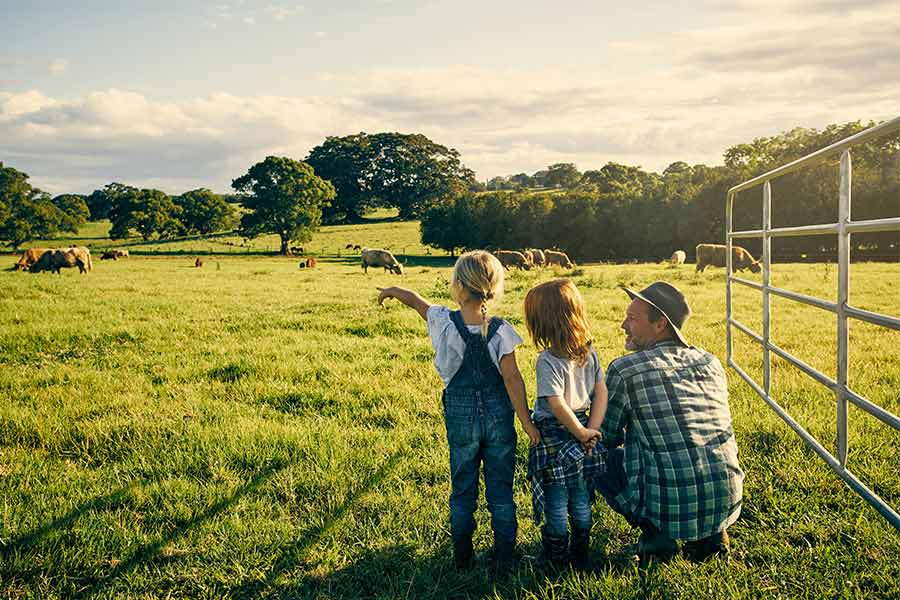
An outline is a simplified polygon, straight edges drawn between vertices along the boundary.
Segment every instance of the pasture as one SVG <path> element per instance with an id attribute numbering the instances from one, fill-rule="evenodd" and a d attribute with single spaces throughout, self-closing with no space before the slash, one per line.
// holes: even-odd
<path id="1" fill-rule="evenodd" d="M 729 370 L 731 405 L 746 483 L 742 518 L 730 529 L 734 549 L 729 558 L 696 565 L 681 559 L 642 571 L 622 550 L 638 536 L 600 501 L 594 506 L 593 572 L 546 575 L 525 564 L 515 574 L 493 581 L 483 567 L 461 575 L 453 570 L 447 523 L 448 461 L 440 408 L 440 387 L 423 321 L 398 303 L 378 308 L 376 286 L 399 284 L 414 288 L 434 302 L 449 303 L 450 261 L 435 257 L 411 259 L 402 278 L 373 270 L 364 276 L 355 255 L 320 258 L 318 268 L 300 270 L 293 259 L 252 256 L 209 256 L 200 270 L 187 255 L 96 262 L 89 276 L 0 272 L 0 523 L 0 598 L 169 597 L 439 598 L 450 597 L 543 598 L 895 598 L 900 596 L 900 535 L 853 493 Z M 554 276 L 571 276 L 588 300 L 595 343 L 604 364 L 623 353 L 619 325 L 627 302 L 618 285 L 640 286 L 665 278 L 683 289 L 695 313 L 684 330 L 693 342 L 725 359 L 723 269 L 695 275 L 693 265 L 581 265 L 572 271 L 512 272 L 497 313 L 507 317 L 527 339 L 521 304 L 529 287 Z M 900 335 L 856 322 L 851 325 L 851 386 L 892 412 L 900 412 Z M 850 407 L 850 467 L 894 507 L 900 505 L 900 443 L 890 428 Z M 780 345 L 833 377 L 835 326 L 827 313 L 775 299 L 773 334 Z M 835 434 L 833 397 L 791 366 L 775 361 L 774 392 L 801 423 L 833 451 Z M 851 301 L 859 307 L 897 315 L 900 264 L 854 264 Z M 775 265 L 775 285 L 833 299 L 837 273 L 833 265 Z M 531 521 L 524 435 L 520 434 L 516 490 L 522 551 L 536 555 L 541 534 Z M 413 247 L 415 224 L 389 223 L 322 229 L 331 246 L 372 240 L 365 227 L 379 227 Z M 759 331 L 759 293 L 738 288 L 736 317 Z M 744 369 L 759 376 L 761 351 L 738 331 L 735 350 Z M 533 404 L 535 351 L 528 339 L 516 354 Z M 476 548 L 490 547 L 490 526 L 481 502 Z"/>

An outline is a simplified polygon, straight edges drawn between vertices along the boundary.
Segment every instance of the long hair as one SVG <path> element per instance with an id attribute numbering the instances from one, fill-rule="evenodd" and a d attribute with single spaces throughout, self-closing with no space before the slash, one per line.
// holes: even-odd
<path id="1" fill-rule="evenodd" d="M 452 273 L 451 288 L 455 300 L 460 301 L 459 292 L 464 291 L 473 299 L 481 302 L 482 329 L 482 335 L 486 336 L 488 331 L 487 304 L 493 301 L 498 301 L 502 296 L 504 288 L 504 268 L 497 258 L 489 252 L 478 250 L 462 254 L 456 262 Z"/>
<path id="2" fill-rule="evenodd" d="M 591 350 L 591 337 L 587 320 L 585 303 L 579 291 L 570 279 L 558 279 L 539 284 L 527 293 L 525 300 L 525 313 L 527 329 L 539 350 L 547 349 L 556 356 L 572 360 L 581 367 L 585 364 Z"/>

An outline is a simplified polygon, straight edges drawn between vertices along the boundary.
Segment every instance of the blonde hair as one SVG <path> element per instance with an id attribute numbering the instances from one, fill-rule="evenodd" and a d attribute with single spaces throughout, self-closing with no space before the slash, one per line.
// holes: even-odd
<path id="1" fill-rule="evenodd" d="M 504 268 L 498 259 L 489 252 L 479 250 L 465 253 L 460 256 L 456 262 L 452 273 L 451 290 L 456 301 L 461 303 L 460 292 L 465 291 L 472 299 L 480 301 L 481 305 L 482 325 L 482 335 L 486 337 L 488 331 L 487 304 L 492 301 L 497 301 L 502 297 L 504 286 Z"/>
<path id="2" fill-rule="evenodd" d="M 584 300 L 574 283 L 568 279 L 558 279 L 543 283 L 531 289 L 527 294 L 525 300 L 525 313 L 527 329 L 539 350 L 548 349 L 556 356 L 573 360 L 581 367 L 585 364 L 591 350 L 591 337 L 588 325 Z"/>

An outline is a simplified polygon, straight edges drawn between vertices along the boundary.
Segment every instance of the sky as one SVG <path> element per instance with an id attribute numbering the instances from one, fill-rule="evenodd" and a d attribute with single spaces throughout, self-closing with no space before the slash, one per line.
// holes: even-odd
<path id="1" fill-rule="evenodd" d="M 87 193 L 113 181 L 173 193 L 203 187 L 226 193 L 232 181 L 269 154 L 302 159 L 328 136 L 391 131 L 420 134 L 457 151 L 479 179 L 536 171 L 556 162 L 573 162 L 582 172 L 615 161 L 658 172 L 674 161 L 719 165 L 727 147 L 801 126 L 820 129 L 831 123 L 900 117 L 900 3 L 895 0 L 702 0 L 675 2 L 400 0 L 262 1 L 0 0 L 0 162 L 29 174 L 31 184 L 51 193 Z"/>

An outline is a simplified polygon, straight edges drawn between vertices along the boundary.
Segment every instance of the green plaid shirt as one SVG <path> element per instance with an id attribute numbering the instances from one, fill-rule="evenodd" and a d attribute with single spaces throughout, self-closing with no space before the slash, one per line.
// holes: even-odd
<path id="1" fill-rule="evenodd" d="M 638 520 L 646 519 L 673 539 L 696 540 L 717 533 L 735 521 L 740 513 L 743 477 L 732 427 L 725 373 L 719 359 L 704 350 L 682 346 L 672 341 L 616 359 L 608 367 L 606 381 L 609 392 L 609 404 L 601 430 L 606 444 L 611 447 L 625 443 L 625 473 L 628 485 L 615 499 Z"/>

